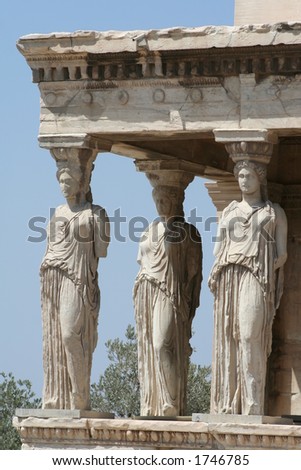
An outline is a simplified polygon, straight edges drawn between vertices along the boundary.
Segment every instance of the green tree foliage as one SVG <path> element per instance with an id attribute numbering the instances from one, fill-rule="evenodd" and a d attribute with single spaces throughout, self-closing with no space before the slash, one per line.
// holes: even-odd
<path id="1" fill-rule="evenodd" d="M 139 390 L 137 359 L 137 343 L 134 326 L 128 325 L 125 335 L 125 341 L 118 338 L 106 342 L 106 346 L 110 363 L 101 377 L 98 382 L 91 385 L 91 404 L 93 409 L 97 409 L 103 412 L 113 412 L 120 417 L 126 417 L 139 414 L 140 399 Z"/>
<path id="2" fill-rule="evenodd" d="M 91 402 L 92 408 L 104 412 L 112 412 L 121 417 L 128 417 L 140 414 L 140 393 L 138 377 L 137 354 L 137 342 L 134 327 L 130 325 L 126 329 L 125 340 L 117 339 L 107 341 L 106 346 L 110 363 L 97 383 L 91 384 Z M 210 398 L 210 367 L 204 367 L 191 363 L 188 376 L 187 411 L 188 416 L 195 412 L 209 412 Z"/>
<path id="3" fill-rule="evenodd" d="M 0 373 L 0 450 L 15 450 L 21 448 L 21 442 L 17 431 L 12 425 L 12 420 L 16 408 L 39 408 L 41 405 L 41 400 L 37 398 L 32 390 L 32 386 L 29 380 L 16 380 L 12 374 L 13 373 L 6 374 L 3 372 Z"/>
<path id="4" fill-rule="evenodd" d="M 210 378 L 211 374 L 211 366 L 206 366 L 202 367 L 193 363 L 190 363 L 188 375 L 187 396 L 187 415 L 192 415 L 192 413 L 209 413 L 210 407 L 210 400 L 211 382 Z"/>

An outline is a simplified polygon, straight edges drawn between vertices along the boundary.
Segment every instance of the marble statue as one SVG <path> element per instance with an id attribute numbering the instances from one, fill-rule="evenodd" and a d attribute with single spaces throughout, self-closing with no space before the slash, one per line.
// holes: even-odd
<path id="1" fill-rule="evenodd" d="M 224 209 L 220 220 L 217 240 L 214 251 L 216 259 L 208 281 L 215 298 L 214 308 L 215 312 L 211 404 L 211 413 L 226 413 L 252 415 L 264 415 L 264 395 L 266 379 L 267 360 L 271 350 L 273 321 L 283 292 L 283 266 L 287 257 L 287 221 L 282 207 L 267 200 L 266 169 L 264 165 L 246 160 L 236 163 L 234 173 L 238 180 L 242 198 L 241 202 L 233 201 Z"/>
<path id="2" fill-rule="evenodd" d="M 109 224 L 105 210 L 101 207 L 93 204 L 89 185 L 91 173 L 87 168 L 85 172 L 78 166 L 59 161 L 57 175 L 61 190 L 66 200 L 66 204 L 60 206 L 56 209 L 48 227 L 48 241 L 47 250 L 41 265 L 41 284 L 43 335 L 43 359 L 44 375 L 43 408 L 64 409 L 77 409 L 86 410 L 90 409 L 90 377 L 93 352 L 97 342 L 97 329 L 100 300 L 97 269 L 99 257 L 106 257 L 109 240 Z"/>
<path id="3" fill-rule="evenodd" d="M 141 416 L 173 416 L 185 414 L 187 374 L 189 357 L 191 353 L 190 341 L 192 321 L 199 303 L 200 290 L 202 277 L 202 248 L 200 235 L 195 227 L 185 222 L 183 210 L 184 190 L 177 187 L 158 185 L 153 191 L 153 196 L 160 218 L 151 223 L 142 236 L 139 247 L 138 261 L 140 269 L 135 282 L 134 295 L 136 326 L 138 341 L 138 364 L 141 399 Z"/>

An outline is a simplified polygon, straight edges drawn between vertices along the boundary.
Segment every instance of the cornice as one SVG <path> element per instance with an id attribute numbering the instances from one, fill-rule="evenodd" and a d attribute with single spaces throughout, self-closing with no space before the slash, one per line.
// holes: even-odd
<path id="1" fill-rule="evenodd" d="M 301 75 L 301 44 L 287 48 L 283 47 L 259 48 L 253 48 L 246 50 L 221 50 L 212 52 L 211 50 L 202 51 L 198 54 L 187 50 L 184 55 L 182 50 L 180 54 L 165 52 L 155 55 L 151 53 L 142 57 L 138 53 L 129 54 L 103 55 L 92 58 L 91 54 L 38 56 L 28 59 L 28 63 L 32 69 L 34 82 L 80 81 L 87 80 L 101 82 L 108 80 L 129 80 L 133 81 L 158 78 L 167 79 L 177 79 L 183 81 L 214 77 L 220 79 L 234 76 L 254 74 L 257 80 L 270 76 L 276 76 L 279 82 L 280 77 Z"/>
<path id="2" fill-rule="evenodd" d="M 100 81 L 117 79 L 122 80 L 135 80 L 161 77 L 168 78 L 188 79 L 202 77 L 228 77 L 243 74 L 255 74 L 257 79 L 272 75 L 292 75 L 301 74 L 301 23 L 281 23 L 274 25 L 252 25 L 241 27 L 228 27 L 176 28 L 164 30 L 117 32 L 119 31 L 97 32 L 54 33 L 47 35 L 31 35 L 20 38 L 17 44 L 19 51 L 23 54 L 32 70 L 34 82 L 82 80 L 86 79 Z"/>

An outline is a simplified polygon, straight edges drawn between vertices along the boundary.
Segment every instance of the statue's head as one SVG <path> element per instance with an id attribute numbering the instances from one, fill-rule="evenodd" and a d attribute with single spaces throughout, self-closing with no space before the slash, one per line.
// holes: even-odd
<path id="1" fill-rule="evenodd" d="M 266 166 L 262 164 L 253 162 L 248 160 L 243 160 L 237 162 L 234 168 L 234 175 L 237 179 L 242 192 L 253 193 L 259 189 L 263 200 L 267 200 L 267 191 Z"/>
<path id="2" fill-rule="evenodd" d="M 184 195 L 184 190 L 181 188 L 171 186 L 163 185 L 157 185 L 153 190 L 152 194 L 154 199 L 159 216 L 164 218 L 175 217 L 183 217 L 184 215 L 183 207 Z"/>
<path id="3" fill-rule="evenodd" d="M 57 163 L 58 169 L 56 174 L 63 194 L 65 198 L 76 198 L 77 203 L 84 201 L 92 202 L 92 198 L 90 188 L 91 171 L 84 169 L 79 166 L 72 165 L 67 161 L 61 161 Z"/>
<path id="4" fill-rule="evenodd" d="M 80 192 L 81 180 L 81 176 L 80 172 L 71 171 L 71 169 L 67 167 L 57 170 L 57 177 L 63 194 L 65 198 L 71 197 L 75 197 Z"/>

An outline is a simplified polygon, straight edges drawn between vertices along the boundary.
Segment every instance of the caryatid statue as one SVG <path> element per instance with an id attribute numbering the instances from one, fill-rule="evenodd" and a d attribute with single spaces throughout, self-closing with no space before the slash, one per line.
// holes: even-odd
<path id="1" fill-rule="evenodd" d="M 153 197 L 160 217 L 152 222 L 142 235 L 139 247 L 138 261 L 140 269 L 135 282 L 134 295 L 136 326 L 138 341 L 138 363 L 141 403 L 140 416 L 168 416 L 185 415 L 187 378 L 189 359 L 192 351 L 190 346 L 191 326 L 199 301 L 202 276 L 202 248 L 200 236 L 195 226 L 185 222 L 183 208 L 184 190 L 194 176 L 178 171 L 163 171 L 155 173 L 146 173 L 153 187 Z"/>
<path id="2" fill-rule="evenodd" d="M 83 162 L 71 153 L 66 160 L 57 160 L 57 178 L 66 203 L 57 207 L 48 227 L 48 240 L 47 249 L 41 265 L 41 284 L 43 335 L 43 359 L 44 375 L 43 408 L 60 409 L 75 409 L 86 410 L 90 409 L 90 378 L 93 352 L 97 343 L 97 331 L 100 296 L 97 271 L 99 258 L 106 257 L 109 240 L 109 224 L 107 214 L 102 207 L 92 204 L 90 181 L 93 164 L 91 158 Z"/>
<path id="3" fill-rule="evenodd" d="M 264 415 L 264 397 L 268 356 L 270 355 L 272 343 L 272 324 L 283 292 L 283 267 L 287 257 L 287 222 L 285 213 L 280 206 L 268 200 L 267 195 L 266 165 L 257 161 L 242 160 L 236 162 L 234 173 L 238 181 L 241 192 L 241 200 L 231 202 L 223 211 L 219 224 L 218 237 L 214 251 L 216 259 L 209 280 L 209 285 L 214 295 L 214 332 L 213 363 L 211 393 L 211 412 L 252 415 Z"/>

